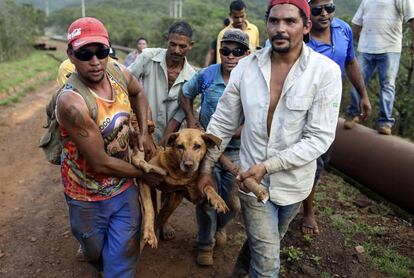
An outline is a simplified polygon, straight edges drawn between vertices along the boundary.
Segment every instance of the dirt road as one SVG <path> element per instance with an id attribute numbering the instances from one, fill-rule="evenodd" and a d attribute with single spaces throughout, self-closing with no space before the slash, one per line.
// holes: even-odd
<path id="1" fill-rule="evenodd" d="M 86 263 L 79 262 L 74 258 L 78 246 L 71 234 L 68 222 L 67 208 L 63 195 L 63 189 L 60 183 L 59 167 L 48 164 L 37 146 L 38 139 L 43 131 L 40 127 L 45 123 L 44 107 L 55 88 L 52 82 L 25 97 L 16 107 L 0 108 L 0 271 L 0 277 L 97 277 L 93 269 Z M 349 190 L 349 186 L 333 187 L 339 180 L 332 175 L 325 175 L 318 190 L 323 197 L 316 199 L 322 212 L 317 215 L 322 233 L 315 238 L 304 238 L 300 232 L 300 215 L 296 218 L 283 242 L 283 247 L 289 247 L 282 260 L 282 277 L 395 277 L 372 268 L 363 254 L 356 253 L 354 247 L 366 241 L 381 244 L 386 248 L 391 241 L 398 251 L 411 259 L 407 268 L 412 271 L 414 232 L 411 226 L 391 213 L 383 214 L 384 209 L 360 194 Z M 233 221 L 230 228 L 230 241 L 225 248 L 216 252 L 214 268 L 199 268 L 195 262 L 195 228 L 194 206 L 184 202 L 173 215 L 172 221 L 177 230 L 177 239 L 167 242 L 161 242 L 157 250 L 146 248 L 141 258 L 137 272 L 137 277 L 229 277 L 236 259 L 238 251 L 244 239 L 244 232 L 240 220 Z M 344 231 L 353 232 L 356 216 L 363 217 L 364 225 L 360 231 L 356 230 L 351 237 L 346 238 Z M 347 219 L 342 229 L 339 225 L 342 218 Z M 368 224 L 380 229 L 369 230 Z M 356 203 L 351 198 L 363 199 Z M 341 196 L 337 193 L 345 192 Z M 181 216 L 178 222 L 177 215 Z"/>
<path id="2" fill-rule="evenodd" d="M 63 189 L 60 182 L 59 167 L 48 164 L 37 146 L 37 141 L 43 131 L 41 127 L 45 122 L 44 107 L 55 88 L 52 82 L 26 97 L 23 101 L 13 108 L 1 108 L 0 139 L 0 211 L 0 277 L 95 277 L 94 271 L 87 264 L 76 261 L 74 256 L 77 249 L 77 243 L 72 237 L 68 223 L 67 207 L 63 195 Z M 182 215 L 183 222 L 177 223 L 174 216 L 172 221 L 177 230 L 177 237 L 174 241 L 162 242 L 157 250 L 145 249 L 141 259 L 138 273 L 138 277 L 204 277 L 217 276 L 218 273 L 227 274 L 234 262 L 234 256 L 228 255 L 237 253 L 238 247 L 230 244 L 224 255 L 216 258 L 217 267 L 202 269 L 197 267 L 193 258 L 195 251 L 195 226 L 194 207 L 188 203 L 184 203 L 174 215 Z"/>

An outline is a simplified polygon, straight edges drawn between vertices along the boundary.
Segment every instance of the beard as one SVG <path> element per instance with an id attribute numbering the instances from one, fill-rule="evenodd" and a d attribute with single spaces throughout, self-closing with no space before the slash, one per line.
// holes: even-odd
<path id="1" fill-rule="evenodd" d="M 291 47 L 291 43 L 288 37 L 285 37 L 281 35 L 277 34 L 271 37 L 272 45 L 272 49 L 274 52 L 281 53 L 286 53 L 290 51 Z M 274 40 L 284 40 L 288 42 L 288 45 L 286 46 L 275 46 L 273 43 Z"/>
<path id="2" fill-rule="evenodd" d="M 272 49 L 274 52 L 281 53 L 288 53 L 290 50 L 291 49 L 290 44 L 288 46 L 282 47 L 276 47 L 273 45 L 272 44 Z"/>

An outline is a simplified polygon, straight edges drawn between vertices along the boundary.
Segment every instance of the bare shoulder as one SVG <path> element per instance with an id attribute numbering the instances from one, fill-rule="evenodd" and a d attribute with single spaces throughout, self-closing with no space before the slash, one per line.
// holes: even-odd
<path id="1" fill-rule="evenodd" d="M 63 126 L 70 124 L 78 125 L 84 123 L 86 118 L 89 118 L 89 111 L 85 102 L 82 97 L 73 91 L 63 91 L 60 95 L 57 101 L 56 110 L 57 115 L 60 122 Z"/>

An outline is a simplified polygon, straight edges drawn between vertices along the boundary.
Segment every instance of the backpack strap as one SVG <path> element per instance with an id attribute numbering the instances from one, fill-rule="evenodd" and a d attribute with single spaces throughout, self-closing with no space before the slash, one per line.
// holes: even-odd
<path id="1" fill-rule="evenodd" d="M 97 115 L 97 107 L 96 100 L 94 96 L 87 87 L 83 83 L 79 78 L 77 73 L 75 72 L 70 75 L 70 76 L 63 90 L 71 90 L 75 91 L 81 95 L 85 101 L 86 104 L 89 110 L 91 118 L 96 121 Z"/>
<path id="2" fill-rule="evenodd" d="M 109 75 L 113 78 L 114 78 L 116 82 L 120 85 L 125 92 L 128 93 L 128 86 L 127 81 L 124 74 L 121 69 L 118 63 L 116 62 L 108 62 L 107 64 L 107 68 L 106 70 Z"/>
<path id="3" fill-rule="evenodd" d="M 80 80 L 78 74 L 75 72 L 70 75 L 70 76 L 63 90 L 73 90 L 80 94 L 83 98 L 90 112 L 90 115 L 93 120 L 96 120 L 97 114 L 97 106 L 95 97 L 90 91 L 86 85 Z M 128 92 L 127 87 L 127 81 L 119 65 L 115 62 L 108 62 L 106 72 L 120 85 L 125 92 Z"/>

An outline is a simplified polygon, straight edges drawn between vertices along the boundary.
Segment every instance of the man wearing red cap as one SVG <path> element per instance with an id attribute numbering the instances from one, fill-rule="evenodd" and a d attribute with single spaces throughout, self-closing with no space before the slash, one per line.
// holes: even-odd
<path id="1" fill-rule="evenodd" d="M 61 172 L 65 195 L 69 208 L 69 215 L 72 232 L 82 246 L 86 259 L 107 277 L 134 277 L 138 254 L 140 218 L 140 208 L 138 200 L 138 193 L 134 178 L 140 178 L 151 184 L 158 184 L 161 177 L 154 174 L 146 174 L 129 163 L 129 127 L 131 106 L 137 116 L 141 131 L 138 140 L 140 149 L 143 150 L 147 128 L 147 112 L 148 103 L 141 85 L 126 69 L 108 62 L 109 50 L 108 34 L 103 24 L 95 18 L 86 17 L 73 21 L 68 30 L 68 44 L 67 55 L 76 68 L 76 73 L 73 73 L 58 96 L 56 108 L 56 117 L 60 127 L 63 149 L 61 156 Z M 85 98 L 85 91 L 89 93 L 96 103 L 96 109 L 91 110 Z"/>
<path id="2" fill-rule="evenodd" d="M 334 139 L 341 97 L 341 72 L 339 66 L 328 58 L 311 50 L 302 40 L 307 39 L 311 28 L 309 5 L 306 0 L 271 0 L 269 4 L 267 14 L 267 30 L 271 46 L 263 49 L 241 60 L 232 72 L 229 82 L 206 131 L 222 139 L 221 149 L 210 149 L 203 163 L 198 185 L 201 190 L 207 184 L 214 184 L 213 167 L 244 115 L 244 126 L 242 131 L 240 152 L 241 170 L 238 180 L 242 183 L 248 176 L 269 189 L 270 201 L 259 203 L 253 194 L 243 190 L 239 193 L 248 241 L 242 248 L 236 268 L 235 276 L 240 275 L 240 267 L 252 277 L 278 277 L 280 265 L 280 242 L 287 230 L 289 224 L 296 214 L 302 201 L 311 193 L 316 167 L 316 159 L 326 151 Z M 247 189 L 241 185 L 241 190 Z"/>

